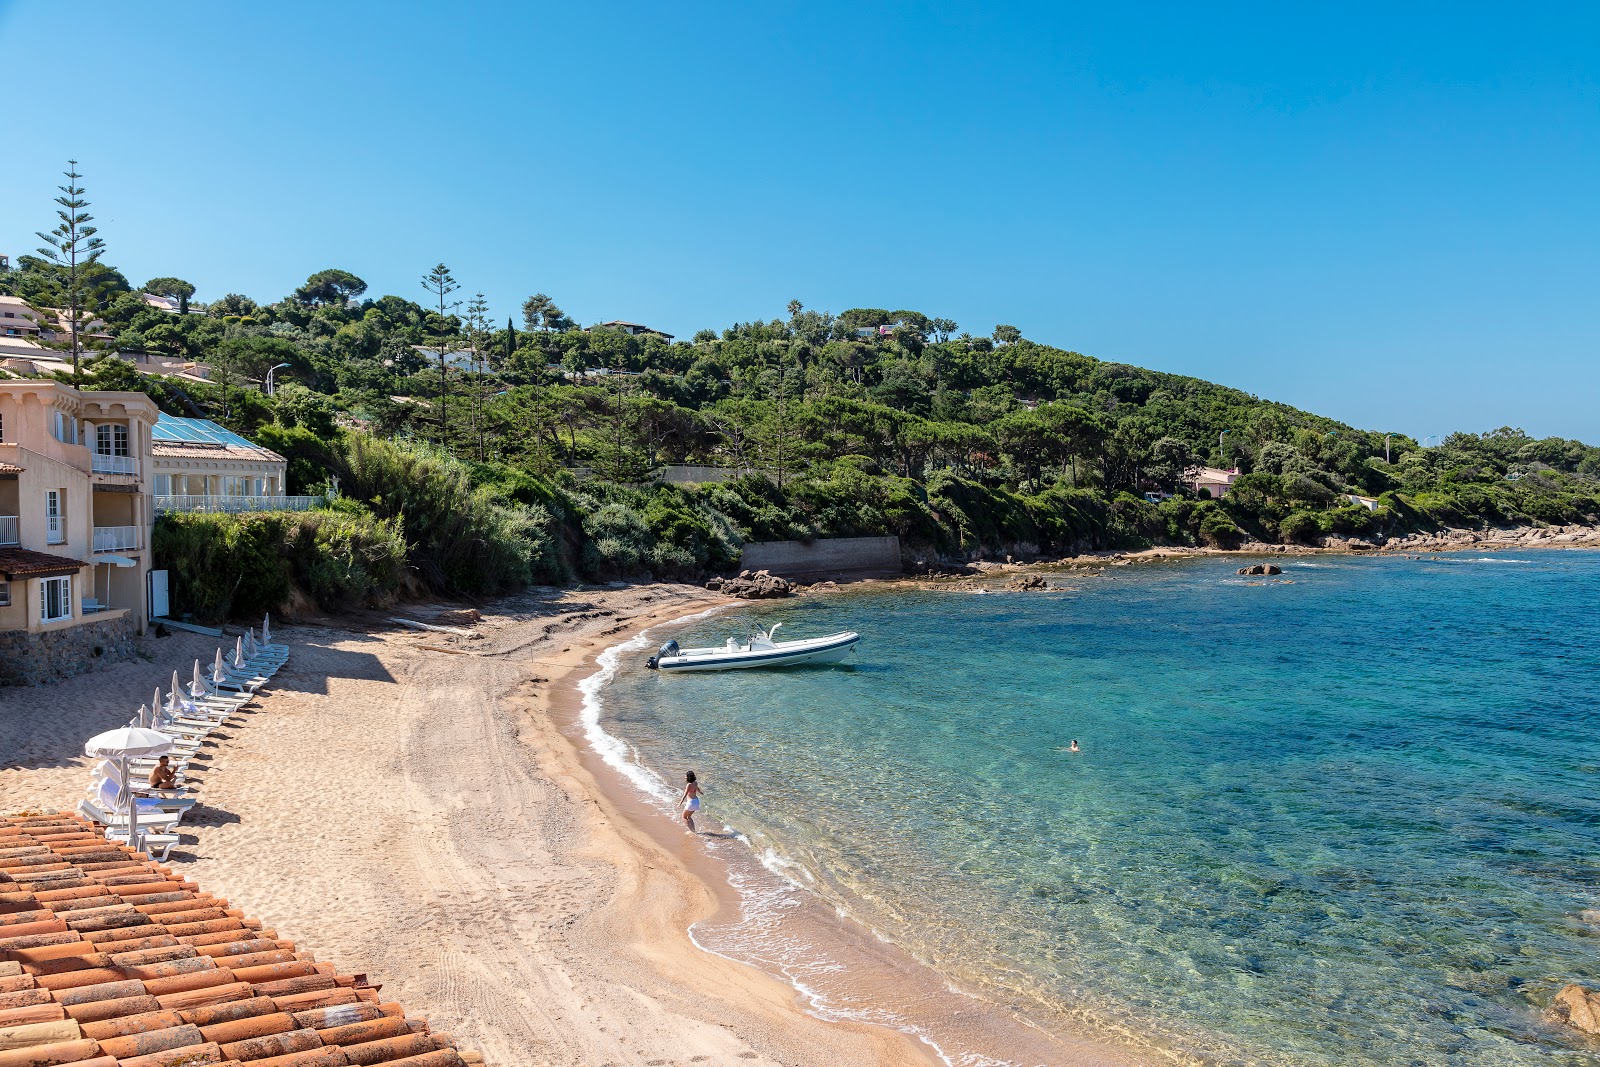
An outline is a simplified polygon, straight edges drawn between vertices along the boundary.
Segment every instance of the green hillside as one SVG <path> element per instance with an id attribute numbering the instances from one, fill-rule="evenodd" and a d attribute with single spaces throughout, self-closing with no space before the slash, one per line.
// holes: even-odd
<path id="1" fill-rule="evenodd" d="M 897 533 L 915 558 L 954 560 L 995 553 L 1056 554 L 1163 543 L 1234 546 L 1246 540 L 1311 543 L 1328 534 L 1369 538 L 1444 525 L 1592 522 L 1600 511 L 1600 449 L 1510 429 L 1454 434 L 1432 449 L 1399 435 L 1386 436 L 1201 380 L 1117 364 L 1027 339 L 1007 325 L 977 336 L 917 311 L 856 308 L 833 315 L 790 304 L 786 317 L 703 330 L 687 341 L 603 327 L 580 329 L 545 295 L 532 297 L 515 322 L 492 323 L 481 300 L 429 307 L 395 295 L 366 299 L 364 281 L 344 271 L 320 271 L 292 294 L 266 302 L 233 293 L 181 315 L 151 308 L 113 268 L 99 267 L 96 313 L 108 348 L 209 363 L 211 385 L 143 375 L 127 362 L 103 355 L 85 364 L 89 385 L 145 389 L 176 415 L 204 414 L 290 457 L 290 492 L 317 492 L 339 475 L 344 508 L 401 526 L 413 574 L 433 589 L 480 592 L 567 578 L 698 577 L 732 564 L 743 540 Z M 24 256 L 0 287 L 42 308 L 61 304 L 65 282 L 55 266 Z M 733 480 L 690 487 L 652 482 L 669 463 L 731 467 Z M 1190 491 L 1186 472 L 1203 465 L 1244 472 L 1223 500 Z M 265 396 L 257 382 L 279 363 L 277 396 Z M 146 286 L 178 295 L 193 288 L 173 277 Z M 1378 498 L 1375 512 L 1349 497 Z"/>

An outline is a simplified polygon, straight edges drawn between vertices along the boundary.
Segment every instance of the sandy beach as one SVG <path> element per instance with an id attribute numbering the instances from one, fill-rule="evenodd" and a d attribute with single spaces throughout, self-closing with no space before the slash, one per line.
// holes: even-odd
<path id="1" fill-rule="evenodd" d="M 699 951 L 685 930 L 718 907 L 717 894 L 669 849 L 621 816 L 590 773 L 550 698 L 582 677 L 595 652 L 642 628 L 716 603 L 703 589 L 657 586 L 599 591 L 538 591 L 498 604 L 474 639 L 353 623 L 282 628 L 295 654 L 263 700 L 192 764 L 204 803 L 172 859 L 178 871 L 233 899 L 347 971 L 362 972 L 496 1064 L 923 1064 L 937 1061 L 914 1039 L 883 1027 L 825 1022 L 805 1013 L 792 988 L 752 968 Z M 44 688 L 0 690 L 0 810 L 71 809 L 88 781 L 83 739 L 122 723 L 178 663 L 210 653 L 216 640 L 185 634 L 142 643 L 153 659 L 116 665 Z"/>

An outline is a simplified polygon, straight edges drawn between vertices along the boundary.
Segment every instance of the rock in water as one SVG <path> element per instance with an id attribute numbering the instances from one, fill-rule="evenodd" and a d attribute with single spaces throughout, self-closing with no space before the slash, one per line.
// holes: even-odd
<path id="1" fill-rule="evenodd" d="M 1025 575 L 1007 582 L 1005 588 L 1009 590 L 1042 590 L 1051 588 L 1050 583 L 1040 575 Z"/>
<path id="2" fill-rule="evenodd" d="M 1256 564 L 1250 566 L 1242 567 L 1237 570 L 1238 575 L 1278 575 L 1282 573 L 1282 568 L 1274 564 Z"/>
<path id="3" fill-rule="evenodd" d="M 1558 991 L 1550 1010 L 1552 1016 L 1559 1021 L 1577 1030 L 1590 1034 L 1600 1035 L 1600 994 L 1575 984 L 1569 984 Z"/>

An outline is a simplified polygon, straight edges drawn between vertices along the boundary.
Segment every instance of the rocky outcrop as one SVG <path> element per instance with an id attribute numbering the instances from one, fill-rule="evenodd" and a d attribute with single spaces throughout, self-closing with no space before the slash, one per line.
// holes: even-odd
<path id="1" fill-rule="evenodd" d="M 1240 575 L 1281 575 L 1282 568 L 1275 564 L 1257 564 L 1239 568 L 1236 572 Z"/>
<path id="2" fill-rule="evenodd" d="M 1558 992 L 1550 1009 L 1551 1016 L 1561 1023 L 1587 1034 L 1600 1035 L 1600 994 L 1576 984 L 1569 984 Z"/>
<path id="3" fill-rule="evenodd" d="M 1046 590 L 1052 588 L 1051 583 L 1041 576 L 1034 574 L 1029 574 L 1012 579 L 1006 583 L 1005 589 L 1024 591 L 1031 590 Z"/>
<path id="4" fill-rule="evenodd" d="M 784 578 L 773 575 L 766 569 L 753 572 L 745 570 L 736 577 L 725 578 L 715 577 L 706 582 L 706 589 L 745 599 L 772 599 L 792 596 L 796 590 L 796 586 Z"/>

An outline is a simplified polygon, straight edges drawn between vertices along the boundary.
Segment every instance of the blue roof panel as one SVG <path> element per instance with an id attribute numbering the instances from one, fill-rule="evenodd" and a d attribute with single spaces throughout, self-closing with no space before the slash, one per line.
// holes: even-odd
<path id="1" fill-rule="evenodd" d="M 259 446 L 209 420 L 180 418 L 160 413 L 156 424 L 152 429 L 152 440 L 175 443 L 225 446 L 230 445 L 254 449 Z"/>

